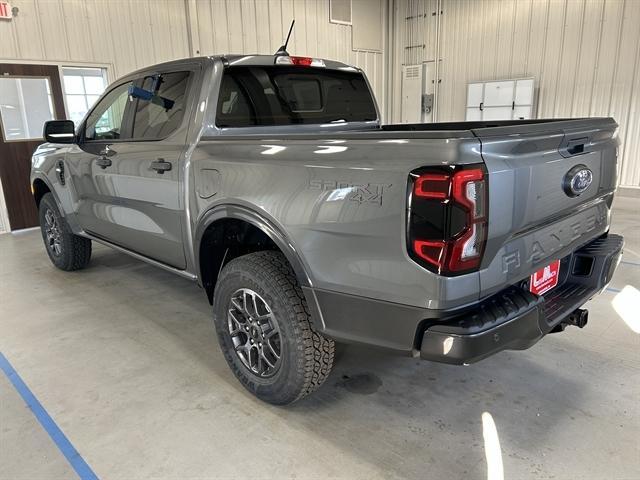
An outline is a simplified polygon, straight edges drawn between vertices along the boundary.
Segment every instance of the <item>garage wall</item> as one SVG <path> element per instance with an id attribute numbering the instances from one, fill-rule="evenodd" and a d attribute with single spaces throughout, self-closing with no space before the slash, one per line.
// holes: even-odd
<path id="1" fill-rule="evenodd" d="M 19 14 L 10 21 L 0 21 L 0 60 L 15 60 L 42 61 L 84 64 L 91 63 L 108 65 L 110 80 L 143 66 L 177 58 L 189 56 L 185 9 L 183 2 L 178 0 L 13 0 L 11 5 L 19 8 Z"/>
<path id="2" fill-rule="evenodd" d="M 443 0 L 440 33 L 441 81 L 438 98 L 437 121 L 463 120 L 465 115 L 466 89 L 467 82 L 535 76 L 538 87 L 537 117 L 613 116 L 620 125 L 621 156 L 619 181 L 621 185 L 640 187 L 640 0 Z M 437 2 L 433 0 L 391 0 L 395 30 L 393 56 L 394 84 L 392 101 L 394 122 L 400 119 L 399 105 L 401 100 L 399 86 L 401 65 L 436 59 Z"/>
<path id="3" fill-rule="evenodd" d="M 354 64 L 364 69 L 381 101 L 384 90 L 383 51 L 352 50 L 351 25 L 329 24 L 329 0 L 12 0 L 12 5 L 19 8 L 19 14 L 10 21 L 0 21 L 0 60 L 44 61 L 78 65 L 91 64 L 107 65 L 110 80 L 147 65 L 189 56 L 228 53 L 274 53 L 284 41 L 291 19 L 296 18 L 296 23 L 289 50 L 293 54 L 319 56 Z M 360 25 L 382 32 L 385 19 L 380 17 L 380 25 Z M 381 2 L 385 0 L 352 0 L 356 3 Z M 364 19 L 354 17 L 354 23 Z"/>

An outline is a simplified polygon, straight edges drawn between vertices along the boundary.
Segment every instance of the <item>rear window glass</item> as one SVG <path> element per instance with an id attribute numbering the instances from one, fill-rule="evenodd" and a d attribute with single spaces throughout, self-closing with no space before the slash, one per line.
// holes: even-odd
<path id="1" fill-rule="evenodd" d="M 217 109 L 216 126 L 223 128 L 237 127 L 332 123 L 376 120 L 377 116 L 374 104 L 366 82 L 360 73 L 310 68 L 274 66 L 260 67 L 250 67 L 229 67 L 224 72 Z"/>

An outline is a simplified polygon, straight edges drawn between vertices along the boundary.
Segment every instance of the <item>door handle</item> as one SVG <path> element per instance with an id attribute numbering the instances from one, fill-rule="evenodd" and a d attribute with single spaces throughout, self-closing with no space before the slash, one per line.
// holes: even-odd
<path id="1" fill-rule="evenodd" d="M 172 168 L 172 164 L 169 162 L 164 161 L 164 159 L 158 159 L 158 160 L 151 163 L 149 168 L 151 169 L 149 170 L 155 170 L 157 173 L 162 174 L 166 171 L 170 171 Z"/>
<path id="2" fill-rule="evenodd" d="M 96 161 L 96 165 L 97 165 L 103 169 L 105 169 L 110 166 L 112 165 L 112 161 L 108 158 L 104 156 L 100 157 L 98 157 Z"/>

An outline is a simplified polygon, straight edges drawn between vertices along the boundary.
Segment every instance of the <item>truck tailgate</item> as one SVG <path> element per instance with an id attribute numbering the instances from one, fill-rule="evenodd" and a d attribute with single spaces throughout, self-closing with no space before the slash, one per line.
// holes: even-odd
<path id="1" fill-rule="evenodd" d="M 509 285 L 528 278 L 533 272 L 564 256 L 607 231 L 612 197 L 616 184 L 617 138 L 613 137 L 618 124 L 611 118 L 595 118 L 475 129 L 471 131 L 481 140 L 481 152 L 489 174 L 489 219 L 488 236 L 480 274 L 481 297 L 487 296 Z M 587 168 L 591 173 L 591 184 L 579 195 L 570 186 L 571 180 L 578 171 L 588 178 Z"/>

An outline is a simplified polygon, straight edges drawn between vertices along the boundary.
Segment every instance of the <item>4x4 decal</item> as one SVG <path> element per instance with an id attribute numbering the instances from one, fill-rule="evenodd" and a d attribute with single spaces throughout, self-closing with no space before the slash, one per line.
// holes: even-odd
<path id="1" fill-rule="evenodd" d="M 345 200 L 356 202 L 359 204 L 368 203 L 376 204 L 381 206 L 383 201 L 383 195 L 386 189 L 390 188 L 392 184 L 373 183 L 359 184 L 347 182 L 320 180 L 311 180 L 309 183 L 309 189 L 331 192 L 328 198 L 329 201 L 347 199 Z"/>

